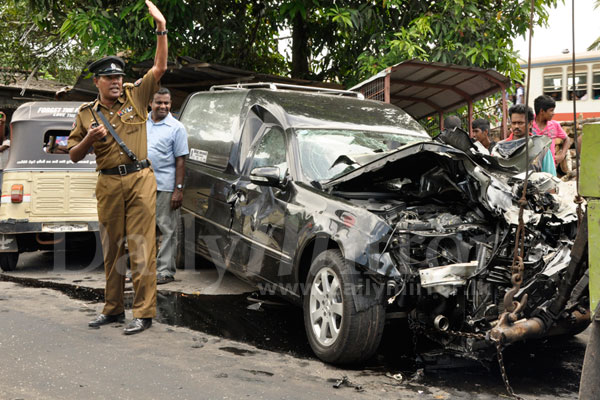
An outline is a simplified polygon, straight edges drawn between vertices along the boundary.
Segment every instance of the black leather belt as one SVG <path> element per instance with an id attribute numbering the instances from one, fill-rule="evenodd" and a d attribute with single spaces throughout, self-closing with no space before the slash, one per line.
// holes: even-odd
<path id="1" fill-rule="evenodd" d="M 122 164 L 117 166 L 113 168 L 101 169 L 100 172 L 107 175 L 119 175 L 123 176 L 131 173 L 139 171 L 150 166 L 151 164 L 149 160 L 145 159 L 146 160 L 138 161 L 128 164 Z"/>

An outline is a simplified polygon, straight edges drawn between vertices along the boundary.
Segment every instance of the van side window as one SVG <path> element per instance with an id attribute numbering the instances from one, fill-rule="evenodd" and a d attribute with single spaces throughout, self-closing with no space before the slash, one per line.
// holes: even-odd
<path id="1" fill-rule="evenodd" d="M 190 150 L 189 161 L 209 165 L 224 170 L 227 166 L 234 138 L 234 133 L 239 129 L 241 108 L 245 97 L 238 92 L 230 92 L 208 93 L 195 94 L 189 99 L 181 116 L 180 120 L 184 125 L 188 134 L 188 142 Z"/>
<path id="2" fill-rule="evenodd" d="M 269 166 L 278 167 L 280 171 L 280 178 L 283 179 L 287 170 L 286 147 L 283 130 L 278 127 L 274 127 L 267 130 L 262 137 L 254 153 L 250 169 L 251 172 L 253 168 Z"/>

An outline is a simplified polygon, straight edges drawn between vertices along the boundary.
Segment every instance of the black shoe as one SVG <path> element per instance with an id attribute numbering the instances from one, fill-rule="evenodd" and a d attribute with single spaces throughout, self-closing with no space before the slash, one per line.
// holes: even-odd
<path id="1" fill-rule="evenodd" d="M 91 321 L 88 324 L 89 327 L 97 327 L 111 323 L 116 322 L 123 323 L 125 320 L 125 316 L 124 312 L 122 313 L 113 315 L 109 315 L 101 314 Z"/>
<path id="2" fill-rule="evenodd" d="M 157 277 L 157 284 L 159 285 L 169 283 L 174 281 L 174 277 L 169 275 L 165 276 L 160 275 L 158 276 Z"/>
<path id="3" fill-rule="evenodd" d="M 124 334 L 129 335 L 139 333 L 151 327 L 152 323 L 152 318 L 135 318 L 127 324 L 124 330 Z"/>

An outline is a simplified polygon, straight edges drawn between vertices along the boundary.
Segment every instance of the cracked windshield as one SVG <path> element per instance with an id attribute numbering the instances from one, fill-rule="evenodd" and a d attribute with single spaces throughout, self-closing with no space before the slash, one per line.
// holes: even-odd
<path id="1" fill-rule="evenodd" d="M 296 134 L 299 143 L 302 172 L 312 181 L 325 181 L 333 179 L 358 168 L 383 156 L 407 144 L 423 140 L 423 138 L 395 133 L 366 131 L 318 129 L 297 129 Z"/>

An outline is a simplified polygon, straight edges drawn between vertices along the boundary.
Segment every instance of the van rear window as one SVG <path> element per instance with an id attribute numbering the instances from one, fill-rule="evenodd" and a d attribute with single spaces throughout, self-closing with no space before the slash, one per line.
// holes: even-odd
<path id="1" fill-rule="evenodd" d="M 190 150 L 189 161 L 205 164 L 222 169 L 226 169 L 234 138 L 234 134 L 239 128 L 241 110 L 244 98 L 240 93 L 235 92 L 199 93 L 190 98 L 180 118 L 185 127 L 188 134 L 188 142 Z"/>

